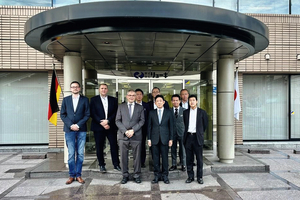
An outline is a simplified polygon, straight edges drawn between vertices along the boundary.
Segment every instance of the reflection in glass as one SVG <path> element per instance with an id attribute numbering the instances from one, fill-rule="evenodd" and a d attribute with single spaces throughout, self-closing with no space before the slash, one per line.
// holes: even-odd
<path id="1" fill-rule="evenodd" d="M 289 0 L 262 0 L 258 1 L 248 0 L 239 0 L 239 12 L 244 13 L 254 13 L 273 14 L 288 14 L 289 12 Z"/>
<path id="2" fill-rule="evenodd" d="M 20 0 L 22 1 L 18 0 L 1 0 L 0 3 L 0 5 L 4 5 L 21 6 L 36 6 L 47 7 L 51 7 L 51 2 L 53 1 L 49 0 L 38 0 L 40 1 L 32 0 Z"/>
<path id="3" fill-rule="evenodd" d="M 125 101 L 126 101 L 126 96 L 127 92 L 129 89 L 133 89 L 134 90 L 139 88 L 139 89 L 143 90 L 144 94 L 143 100 L 141 101 L 148 102 L 149 86 L 149 81 L 137 80 L 119 80 L 118 83 L 118 91 L 119 89 L 118 102 L 119 104 Z"/>
<path id="4" fill-rule="evenodd" d="M 291 14 L 300 14 L 300 1 L 298 0 L 292 0 L 291 7 Z"/>
<path id="5" fill-rule="evenodd" d="M 53 0 L 53 6 L 56 7 L 64 6 L 68 5 L 77 4 L 79 3 L 79 0 Z"/>
<path id="6" fill-rule="evenodd" d="M 161 1 L 172 2 L 184 3 L 189 4 L 195 4 L 209 6 L 213 6 L 213 0 L 163 0 Z"/>
<path id="7" fill-rule="evenodd" d="M 226 9 L 228 10 L 237 11 L 237 0 L 215 0 L 215 5 L 213 6 L 220 8 Z"/>

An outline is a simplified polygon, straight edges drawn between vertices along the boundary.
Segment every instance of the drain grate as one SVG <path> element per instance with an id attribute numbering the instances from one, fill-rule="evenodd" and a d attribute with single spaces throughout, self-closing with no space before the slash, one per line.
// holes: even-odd
<path id="1" fill-rule="evenodd" d="M 11 169 L 5 172 L 6 173 L 18 173 L 23 171 L 26 169 Z"/>

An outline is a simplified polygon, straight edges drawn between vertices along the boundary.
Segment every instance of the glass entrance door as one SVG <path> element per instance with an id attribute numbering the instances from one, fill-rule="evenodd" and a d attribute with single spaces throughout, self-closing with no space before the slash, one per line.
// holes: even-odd
<path id="1" fill-rule="evenodd" d="M 300 139 L 300 122 L 299 124 L 300 118 L 300 76 L 298 75 L 292 75 L 291 78 L 291 100 L 290 98 L 291 104 L 290 117 L 291 135 L 291 139 Z"/>
<path id="2" fill-rule="evenodd" d="M 125 101 L 126 101 L 126 95 L 128 90 L 131 89 L 135 90 L 139 88 L 139 89 L 143 90 L 144 94 L 143 100 L 144 102 L 148 102 L 149 86 L 149 81 L 147 80 L 131 80 L 119 79 L 118 82 L 118 102 L 119 104 Z"/>

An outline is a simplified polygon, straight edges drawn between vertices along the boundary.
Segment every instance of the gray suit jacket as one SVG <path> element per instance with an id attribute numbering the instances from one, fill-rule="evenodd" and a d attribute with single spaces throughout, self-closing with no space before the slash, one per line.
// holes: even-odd
<path id="1" fill-rule="evenodd" d="M 126 131 L 132 129 L 134 130 L 134 134 L 131 140 L 141 141 L 142 139 L 142 127 L 145 122 L 144 114 L 144 110 L 143 106 L 140 105 L 135 103 L 134 106 L 133 115 L 132 113 L 132 117 L 130 120 L 129 113 L 127 102 L 125 102 L 118 106 L 118 108 L 115 123 L 116 121 L 116 125 L 118 128 L 118 135 L 117 135 L 119 140 L 127 140 L 129 139 L 125 134 Z"/>
<path id="2" fill-rule="evenodd" d="M 176 135 L 180 137 L 183 137 L 185 128 L 183 118 L 183 111 L 186 109 L 179 106 L 178 115 L 177 119 L 175 116 L 174 108 L 171 108 L 172 113 L 173 111 L 174 119 L 174 136 Z"/>

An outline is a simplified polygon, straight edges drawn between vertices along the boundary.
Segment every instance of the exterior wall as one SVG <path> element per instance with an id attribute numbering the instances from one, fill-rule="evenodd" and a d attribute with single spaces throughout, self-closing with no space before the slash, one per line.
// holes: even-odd
<path id="1" fill-rule="evenodd" d="M 38 51 L 30 47 L 25 43 L 24 38 L 24 25 L 28 18 L 41 12 L 52 8 L 47 7 L 37 7 L 15 6 L 0 6 L 0 71 L 11 71 L 9 72 L 18 71 L 48 71 L 48 77 L 49 91 L 50 89 L 52 74 L 53 59 Z M 63 147 L 64 142 L 63 124 L 58 115 L 58 123 L 57 128 L 49 122 L 49 147 Z M 58 71 L 57 72 L 59 80 L 60 80 L 62 89 L 63 89 L 63 74 L 62 70 Z M 54 62 L 57 69 L 62 69 L 62 63 Z M 63 96 L 62 93 L 60 97 L 59 105 L 60 107 Z M 44 115 L 47 117 L 47 114 Z"/>
<path id="2" fill-rule="evenodd" d="M 265 50 L 246 59 L 237 63 L 236 65 L 239 70 L 239 87 L 241 102 L 241 107 L 243 100 L 243 74 L 251 74 L 255 73 L 264 74 L 299 74 L 300 70 L 300 59 L 299 62 L 296 58 L 297 54 L 300 54 L 300 15 L 289 15 L 267 14 L 249 14 L 249 15 L 261 21 L 267 25 L 269 29 L 269 46 Z M 240 114 L 240 121 L 235 121 L 235 144 L 243 144 L 243 140 L 242 111 Z M 265 60 L 265 54 L 270 54 L 270 60 Z"/>
<path id="3" fill-rule="evenodd" d="M 268 48 L 257 54 L 236 64 L 239 69 L 239 87 L 241 104 L 243 99 L 243 74 L 249 74 L 253 73 L 268 74 L 276 73 L 285 74 L 299 74 L 300 70 L 300 61 L 296 60 L 296 56 L 300 51 L 300 15 L 256 14 L 248 14 L 264 23 L 269 27 L 270 35 L 270 43 Z M 51 81 L 53 59 L 35 50 L 27 45 L 24 40 L 24 24 L 28 18 L 41 12 L 53 8 L 49 7 L 6 6 L 0 6 L 0 71 L 48 71 L 48 76 L 49 90 Z M 49 123 L 49 147 L 63 147 L 64 135 L 62 129 L 63 124 L 59 118 L 57 128 Z M 242 111 L 240 114 L 240 121 L 235 121 L 235 144 L 243 144 Z M 63 90 L 63 80 L 62 63 L 54 62 L 56 66 L 58 76 Z M 266 53 L 270 54 L 271 58 L 268 62 L 263 58 Z M 59 104 L 61 106 L 62 94 Z"/>

